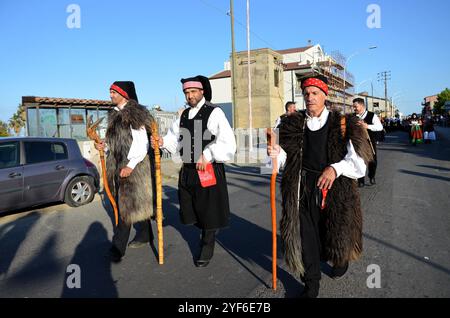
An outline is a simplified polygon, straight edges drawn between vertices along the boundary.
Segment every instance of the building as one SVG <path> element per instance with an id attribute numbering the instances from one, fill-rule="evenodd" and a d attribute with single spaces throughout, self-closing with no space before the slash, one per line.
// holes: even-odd
<path id="1" fill-rule="evenodd" d="M 111 101 L 83 99 L 24 96 L 21 101 L 25 108 L 26 118 L 26 130 L 28 136 L 72 138 L 82 142 L 88 140 L 86 132 L 87 119 L 91 116 L 94 123 L 98 118 L 106 118 L 100 123 L 98 131 L 100 138 L 104 138 L 106 133 L 108 112 L 114 107 Z M 156 118 L 160 134 L 165 134 L 176 119 L 178 113 L 166 112 L 159 110 L 153 109 L 149 112 Z"/>
<path id="2" fill-rule="evenodd" d="M 112 109 L 113 104 L 109 101 L 84 99 L 23 96 L 22 103 L 25 109 L 26 117 L 26 130 L 28 136 L 56 137 L 67 138 L 73 138 L 80 141 L 87 140 L 86 127 L 87 120 L 91 115 L 94 122 L 99 118 L 107 116 L 108 111 Z M 104 138 L 106 131 L 106 120 L 103 120 L 99 127 L 99 137 Z"/>
<path id="3" fill-rule="evenodd" d="M 393 111 L 391 101 L 387 100 L 387 102 L 383 97 L 370 96 L 368 92 L 362 92 L 357 94 L 352 98 L 361 98 L 365 100 L 365 104 L 368 110 L 375 113 L 381 118 L 391 118 L 393 112 L 394 114 L 398 113 L 398 109 L 394 106 L 394 110 Z"/>
<path id="4" fill-rule="evenodd" d="M 295 101 L 300 109 L 304 109 L 305 105 L 300 85 L 303 78 L 320 74 L 326 76 L 329 81 L 329 104 L 330 108 L 339 110 L 347 113 L 351 111 L 352 100 L 354 91 L 353 86 L 354 79 L 353 75 L 345 70 L 345 58 L 338 52 L 331 55 L 326 55 L 321 46 L 317 45 L 276 51 L 269 49 L 251 50 L 252 80 L 252 98 L 264 98 L 268 100 L 274 100 L 275 92 L 279 90 L 277 98 L 283 106 L 288 101 Z M 229 118 L 233 118 L 232 107 L 231 63 L 229 61 L 224 64 L 224 69 L 210 77 L 213 94 L 212 102 L 221 106 Z M 237 75 L 235 79 L 236 96 L 244 96 L 248 91 L 248 82 L 246 74 L 246 60 L 247 52 L 237 52 L 235 65 Z M 274 104 L 274 109 L 267 110 L 264 114 L 272 123 L 272 114 L 277 113 L 281 115 L 284 111 L 284 107 L 280 108 L 278 104 Z M 261 89 L 271 83 L 275 83 L 276 78 L 280 87 L 266 92 L 266 96 L 261 95 Z M 241 108 L 248 108 L 248 104 L 237 102 L 236 113 L 241 112 Z M 261 58 L 263 54 L 272 56 L 273 60 Z M 242 128 L 244 123 L 240 120 L 235 128 Z M 253 116 L 260 116 L 257 109 Z M 274 70 L 279 70 L 278 76 Z M 254 123 L 253 127 L 261 125 Z M 344 99 L 344 85 L 346 94 Z"/>
<path id="5" fill-rule="evenodd" d="M 431 95 L 433 96 L 428 96 L 424 98 L 424 100 L 422 104 L 423 108 L 422 113 L 424 116 L 432 116 L 433 110 L 434 110 L 434 106 L 438 101 L 438 95 Z"/>
<path id="6" fill-rule="evenodd" d="M 107 126 L 107 117 L 108 113 L 114 106 L 111 101 L 83 99 L 24 96 L 21 101 L 25 108 L 26 118 L 26 128 L 27 136 L 49 137 L 72 138 L 77 140 L 84 157 L 90 160 L 100 169 L 100 164 L 98 152 L 94 150 L 93 141 L 88 139 L 86 131 L 87 121 L 91 115 L 94 123 L 99 118 L 105 118 L 98 127 L 98 133 L 100 138 L 105 138 Z M 160 135 L 165 135 L 177 117 L 177 113 L 167 112 L 153 109 L 149 111 L 157 121 Z M 169 153 L 165 152 L 162 159 L 167 159 L 171 157 Z"/>
<path id="7" fill-rule="evenodd" d="M 244 129 L 249 127 L 249 91 L 248 68 L 250 67 L 251 84 L 252 128 L 264 128 L 271 127 L 276 120 L 284 110 L 284 98 L 283 100 L 284 84 L 282 74 L 283 70 L 282 55 L 270 49 L 253 50 L 249 62 L 247 52 L 240 52 L 236 54 L 236 75 L 237 81 L 235 82 L 236 88 L 236 104 L 234 117 L 236 129 Z"/>

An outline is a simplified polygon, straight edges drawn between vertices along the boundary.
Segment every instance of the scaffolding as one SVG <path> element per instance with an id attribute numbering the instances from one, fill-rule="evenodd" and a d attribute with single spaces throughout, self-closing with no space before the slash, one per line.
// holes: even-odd
<path id="1" fill-rule="evenodd" d="M 329 93 L 327 100 L 329 109 L 345 112 L 343 111 L 350 112 L 352 104 L 352 99 L 354 95 L 354 78 L 353 74 L 347 71 L 344 66 L 346 59 L 343 54 L 338 51 L 333 51 L 331 55 L 327 55 L 325 60 L 310 65 L 310 71 L 303 74 L 299 79 L 300 81 L 304 78 L 309 76 L 320 75 L 325 76 L 328 80 Z M 345 92 L 345 99 L 346 103 L 344 108 L 344 90 Z M 344 71 L 345 73 L 345 91 L 344 88 Z"/>

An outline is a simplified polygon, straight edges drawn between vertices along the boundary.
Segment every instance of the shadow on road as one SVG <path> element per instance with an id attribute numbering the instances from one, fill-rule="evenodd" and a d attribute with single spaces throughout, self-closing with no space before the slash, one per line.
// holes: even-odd
<path id="1" fill-rule="evenodd" d="M 24 240 L 27 238 L 28 234 L 36 224 L 39 220 L 41 216 L 39 212 L 37 211 L 33 213 L 23 216 L 18 219 L 14 221 L 0 226 L 0 249 L 1 253 L 0 262 L 0 275 L 7 274 L 10 267 L 16 255 L 16 254 Z"/>
<path id="2" fill-rule="evenodd" d="M 438 176 L 430 174 L 418 172 L 406 170 L 404 169 L 400 169 L 399 172 L 406 174 L 412 175 L 425 178 L 429 178 L 439 180 L 450 182 L 450 178 L 446 177 Z"/>
<path id="3" fill-rule="evenodd" d="M 419 256 L 415 254 L 396 246 L 390 243 L 370 235 L 363 233 L 363 237 L 370 240 L 394 250 L 410 257 L 437 270 L 438 270 L 448 275 L 450 275 L 450 268 L 447 268 L 439 264 L 433 262 L 429 260 L 425 260 L 423 256 Z"/>
<path id="4" fill-rule="evenodd" d="M 446 172 L 450 172 L 450 169 L 442 167 L 429 165 L 416 165 L 419 167 L 427 168 L 437 170 Z"/>
<path id="5" fill-rule="evenodd" d="M 237 215 L 242 213 L 231 213 L 229 227 L 221 230 L 217 233 L 216 243 L 234 258 L 236 262 L 258 280 L 267 288 L 272 288 L 268 285 L 266 276 L 262 277 L 258 274 L 254 272 L 250 266 L 246 265 L 244 261 L 257 265 L 266 271 L 272 273 L 272 232 L 244 218 Z M 172 226 L 179 232 L 188 245 L 194 261 L 200 250 L 199 242 L 200 238 L 200 230 L 193 226 L 186 226 L 181 223 L 179 217 L 179 210 L 177 189 L 166 185 L 163 190 L 167 197 L 163 201 L 165 215 L 164 226 Z M 298 294 L 302 286 L 290 273 L 279 267 L 278 270 L 278 279 L 284 285 L 286 292 L 286 297 L 293 297 Z M 259 175 L 259 168 L 251 167 L 241 168 L 243 172 L 253 176 L 260 176 L 266 179 L 267 187 L 270 181 L 268 177 Z M 261 181 L 241 180 L 248 182 L 249 186 L 245 188 L 241 187 L 244 191 L 257 187 L 266 186 Z M 234 177 L 228 179 L 228 185 L 239 186 L 229 181 Z M 281 253 L 279 250 L 278 254 L 279 262 L 281 262 Z M 238 169 L 233 172 L 239 173 Z"/>
<path id="6" fill-rule="evenodd" d="M 93 222 L 90 226 L 82 240 L 76 248 L 73 257 L 67 265 L 74 264 L 78 265 L 80 269 L 81 284 L 80 288 L 68 288 L 67 280 L 73 281 L 70 276 L 72 272 L 66 273 L 63 283 L 63 289 L 61 295 L 62 298 L 77 298 L 81 297 L 96 298 L 114 298 L 118 297 L 118 292 L 111 271 L 111 263 L 104 256 L 110 244 L 105 227 L 99 222 Z"/>

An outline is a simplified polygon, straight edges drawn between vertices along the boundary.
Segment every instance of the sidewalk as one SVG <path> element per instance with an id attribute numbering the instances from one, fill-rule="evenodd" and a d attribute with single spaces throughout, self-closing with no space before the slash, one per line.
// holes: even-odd
<path id="1" fill-rule="evenodd" d="M 171 159 L 161 160 L 161 170 L 162 180 L 163 184 L 170 183 L 175 183 L 175 185 L 178 181 L 179 173 L 181 167 L 181 163 L 176 163 Z"/>

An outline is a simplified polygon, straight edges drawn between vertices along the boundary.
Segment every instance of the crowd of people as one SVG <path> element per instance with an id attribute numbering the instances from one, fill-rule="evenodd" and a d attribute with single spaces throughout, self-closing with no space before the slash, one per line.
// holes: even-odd
<path id="1" fill-rule="evenodd" d="M 438 117 L 434 116 L 422 116 L 414 113 L 402 119 L 398 117 L 394 118 L 380 118 L 383 126 L 383 130 L 379 137 L 378 141 L 385 141 L 385 133 L 391 133 L 397 131 L 403 131 L 409 134 L 409 140 L 410 144 L 415 145 L 424 143 L 429 144 L 436 140 L 436 135 L 434 127 L 436 125 L 442 125 L 442 119 Z"/>

